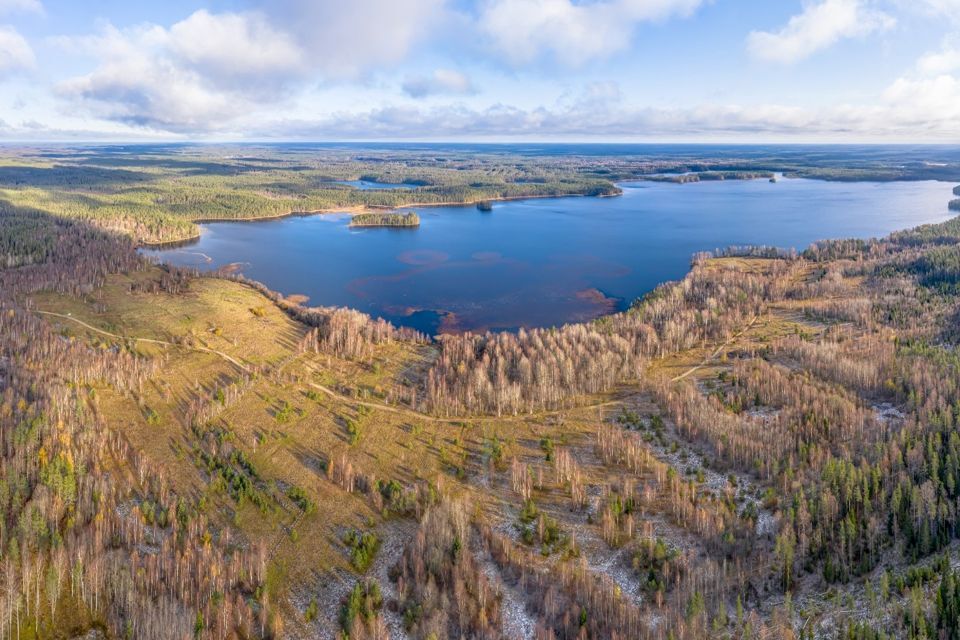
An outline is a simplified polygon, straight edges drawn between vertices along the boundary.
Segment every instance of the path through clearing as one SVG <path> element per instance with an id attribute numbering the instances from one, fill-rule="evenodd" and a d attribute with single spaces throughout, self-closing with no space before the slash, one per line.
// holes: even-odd
<path id="1" fill-rule="evenodd" d="M 757 313 L 746 326 L 736 334 L 732 336 L 720 345 L 711 353 L 698 364 L 679 375 L 671 379 L 671 382 L 677 382 L 705 366 L 719 355 L 721 351 L 727 347 L 731 343 L 739 338 L 752 328 L 760 316 Z"/>
<path id="2" fill-rule="evenodd" d="M 184 345 L 157 339 L 125 336 L 109 332 L 89 324 L 72 316 L 58 313 L 40 310 L 33 310 L 37 313 L 69 320 L 97 333 L 122 340 L 129 340 L 173 347 L 178 347 L 200 351 L 214 354 L 226 360 L 245 371 L 249 373 L 250 369 L 245 365 L 231 356 L 223 352 L 205 347 L 201 346 Z"/>
<path id="3" fill-rule="evenodd" d="M 591 409 L 620 404 L 620 399 L 606 400 L 570 408 L 509 416 L 474 416 L 440 417 L 420 412 L 413 409 L 352 398 L 318 383 L 308 382 L 310 386 L 335 399 L 414 418 L 434 422 L 454 423 L 468 421 L 511 421 L 541 418 L 553 415 L 557 415 L 573 410 Z M 129 340 L 165 346 L 199 351 L 216 355 L 249 373 L 250 368 L 235 358 L 221 351 L 202 346 L 186 345 L 158 339 L 127 336 L 106 331 L 70 315 L 34 309 L 36 313 L 71 321 L 97 333 L 120 340 Z M 744 328 L 724 342 L 698 364 L 681 374 L 672 378 L 671 382 L 680 381 L 706 365 L 720 354 L 720 352 L 752 328 L 761 315 L 756 314 Z"/>
<path id="4" fill-rule="evenodd" d="M 308 385 L 338 400 L 411 417 L 434 422 L 454 423 L 468 421 L 515 421 L 561 414 L 573 410 L 597 408 L 618 404 L 620 400 L 607 400 L 571 408 L 508 416 L 473 416 L 439 417 L 417 411 L 413 409 L 357 399 L 337 392 L 323 385 L 309 381 Z M 128 340 L 190 350 L 194 350 L 216 355 L 249 373 L 249 367 L 231 356 L 221 351 L 201 346 L 188 345 L 151 338 L 134 337 L 114 333 L 98 328 L 70 315 L 34 309 L 36 313 L 55 317 L 71 321 L 97 333 L 120 340 Z"/>

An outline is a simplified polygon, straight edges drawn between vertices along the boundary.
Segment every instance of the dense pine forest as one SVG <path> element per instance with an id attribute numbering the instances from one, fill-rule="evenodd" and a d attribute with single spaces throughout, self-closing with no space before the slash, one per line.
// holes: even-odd
<path id="1" fill-rule="evenodd" d="M 135 251 L 140 243 L 189 237 L 196 219 L 256 217 L 345 206 L 370 207 L 553 194 L 612 195 L 620 178 L 703 170 L 746 179 L 789 170 L 832 179 L 921 177 L 872 164 L 789 166 L 775 159 L 742 163 L 621 158 L 532 159 L 501 155 L 326 151 L 208 150 L 11 151 L 0 170 L 0 638 L 537 638 L 653 638 L 958 638 L 960 628 L 960 218 L 875 239 L 820 241 L 801 253 L 750 247 L 694 256 L 686 278 L 657 288 L 623 312 L 565 327 L 431 338 L 345 308 L 309 307 L 232 273 L 200 273 L 152 264 Z M 362 190 L 340 183 L 363 178 L 417 188 Z"/>

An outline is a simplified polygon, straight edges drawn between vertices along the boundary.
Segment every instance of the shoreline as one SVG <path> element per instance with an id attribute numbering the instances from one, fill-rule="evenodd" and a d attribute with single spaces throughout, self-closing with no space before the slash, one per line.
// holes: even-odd
<path id="1" fill-rule="evenodd" d="M 368 206 L 353 206 L 342 208 L 328 208 L 304 211 L 291 211 L 283 213 L 264 216 L 237 218 L 201 218 L 189 221 L 193 224 L 197 225 L 227 222 L 254 223 L 262 221 L 267 221 L 300 216 L 304 217 L 335 213 L 346 213 L 351 215 L 367 212 Z M 162 249 L 167 248 L 175 248 L 193 243 L 200 239 L 201 234 L 199 228 L 196 234 L 180 239 L 168 240 L 155 242 L 147 241 L 142 241 L 137 244 L 136 248 Z"/>
<path id="2" fill-rule="evenodd" d="M 618 300 L 612 308 L 608 308 L 593 316 L 565 322 L 552 326 L 555 328 L 575 324 L 588 324 L 623 313 L 628 313 L 634 302 L 642 299 L 645 294 L 641 294 L 629 301 L 625 298 Z M 362 206 L 345 209 L 328 209 L 300 212 L 293 212 L 261 218 L 249 218 L 231 221 L 244 222 L 256 222 L 261 220 L 278 219 L 297 215 L 302 216 L 321 215 L 325 213 L 348 213 L 352 215 L 369 211 L 370 207 Z M 943 224 L 953 219 L 960 218 L 960 214 L 948 207 L 947 219 L 938 223 L 924 223 L 895 230 L 879 238 L 875 237 L 867 240 L 882 240 L 888 238 L 893 234 L 931 224 Z M 673 286 L 683 282 L 693 270 L 692 263 L 680 278 L 669 280 L 665 280 L 659 283 L 650 291 L 654 291 L 661 287 Z M 511 197 L 499 198 L 492 201 L 507 201 L 529 199 L 571 197 L 589 197 L 584 194 L 573 194 L 566 196 L 545 196 Z M 167 246 L 184 246 L 196 241 L 200 236 L 199 232 L 195 238 L 184 241 L 175 241 L 153 244 L 154 249 L 161 244 Z M 416 229 L 420 226 L 405 226 L 361 224 L 351 226 L 358 228 L 383 227 Z M 259 281 L 251 280 L 250 282 L 285 300 L 284 294 L 274 291 Z M 445 335 L 456 335 L 471 330 L 446 332 L 441 331 L 430 339 L 438 339 Z M 436 204 L 432 206 L 455 206 L 468 207 L 479 201 L 465 203 L 447 204 Z M 386 320 L 383 316 L 357 310 L 372 318 Z M 302 309 L 307 307 L 302 302 L 288 301 L 289 304 Z M 393 210 L 416 206 L 430 206 L 413 204 L 395 208 Z M 616 194 L 591 197 L 612 197 L 616 195 L 622 195 L 623 190 Z M 744 256 L 746 257 L 766 259 L 766 256 Z M 397 328 L 405 325 L 397 325 L 390 321 L 386 321 Z M 512 332 L 516 329 L 507 329 L 506 332 Z M 232 220 L 212 220 L 215 222 Z M 948 201 L 948 206 L 955 201 Z"/>
<path id="3" fill-rule="evenodd" d="M 622 196 L 623 192 L 618 186 L 618 192 L 613 194 L 604 194 L 594 195 L 578 193 L 543 195 L 511 196 L 504 196 L 492 198 L 482 198 L 461 202 L 416 203 L 405 204 L 392 207 L 392 209 L 402 209 L 415 207 L 420 208 L 455 207 L 470 207 L 482 202 L 507 202 L 525 200 L 543 199 L 556 198 L 556 199 L 580 197 L 584 198 L 588 197 L 605 198 Z"/>
<path id="4" fill-rule="evenodd" d="M 352 229 L 367 228 L 380 228 L 403 229 L 417 229 L 421 226 L 419 224 L 413 225 L 403 225 L 383 223 L 352 223 L 347 226 Z"/>
<path id="5" fill-rule="evenodd" d="M 642 176 L 612 183 L 618 188 L 616 193 L 593 195 L 580 193 L 504 196 L 489 198 L 480 198 L 464 201 L 449 201 L 428 203 L 422 202 L 407 203 L 395 206 L 375 205 L 356 205 L 341 207 L 332 207 L 302 211 L 291 211 L 273 215 L 239 218 L 200 218 L 189 221 L 195 225 L 223 222 L 254 222 L 276 220 L 291 217 L 343 213 L 353 215 L 361 213 L 392 211 L 414 208 L 464 207 L 476 206 L 479 202 L 505 202 L 557 198 L 589 197 L 604 198 L 619 197 L 623 195 L 623 190 L 620 185 L 626 182 L 645 182 L 681 185 L 692 184 L 699 181 L 683 182 L 679 181 L 650 179 Z M 184 238 L 154 242 L 144 241 L 137 243 L 136 248 L 161 250 L 187 246 L 198 241 L 201 236 L 199 228 L 196 233 Z M 818 177 L 792 176 L 782 172 L 783 179 L 796 179 L 817 180 L 827 182 L 923 182 L 928 180 L 890 180 L 884 181 L 872 180 L 833 181 Z M 762 180 L 765 178 L 744 178 L 736 180 Z M 934 182 L 953 182 L 948 180 L 929 179 Z M 709 180 L 701 182 L 723 182 Z M 359 227 L 365 225 L 353 225 Z"/>
<path id="6" fill-rule="evenodd" d="M 475 206 L 481 202 L 504 202 L 534 199 L 582 197 L 608 198 L 621 196 L 623 192 L 618 186 L 618 192 L 613 194 L 602 194 L 594 196 L 586 194 L 576 193 L 548 195 L 505 196 L 493 198 L 483 198 L 461 202 L 417 203 L 410 203 L 391 207 L 379 205 L 361 205 L 301 211 L 291 211 L 279 214 L 241 218 L 200 218 L 189 221 L 195 225 L 209 224 L 223 222 L 232 222 L 253 223 L 300 216 L 304 217 L 336 213 L 348 214 L 352 216 L 363 213 L 380 212 L 413 208 L 468 207 Z M 137 243 L 136 248 L 160 250 L 187 246 L 198 241 L 201 236 L 199 228 L 195 234 L 184 238 L 152 242 L 144 241 Z M 367 227 L 375 225 L 352 225 L 356 227 Z"/>

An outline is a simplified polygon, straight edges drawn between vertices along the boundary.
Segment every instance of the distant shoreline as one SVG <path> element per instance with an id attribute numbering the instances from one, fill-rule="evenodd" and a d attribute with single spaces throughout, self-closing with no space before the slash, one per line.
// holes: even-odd
<path id="1" fill-rule="evenodd" d="M 291 211 L 274 215 L 239 218 L 202 218 L 190 221 L 196 225 L 229 222 L 253 223 L 300 216 L 304 217 L 334 213 L 354 215 L 365 213 L 391 211 L 414 208 L 463 207 L 475 206 L 481 202 L 505 202 L 557 198 L 590 197 L 601 198 L 618 197 L 623 195 L 622 184 L 630 182 L 649 182 L 657 184 L 670 184 L 681 186 L 703 182 L 709 183 L 745 180 L 763 180 L 755 177 L 737 179 L 693 181 L 651 180 L 645 176 L 616 182 L 617 193 L 592 195 L 578 193 L 490 197 L 473 199 L 466 201 L 454 201 L 429 203 L 415 202 L 395 206 L 365 205 L 326 208 L 302 211 Z M 196 233 L 185 238 L 156 242 L 143 241 L 137 244 L 138 248 L 161 250 L 188 246 L 200 240 L 201 234 L 199 228 Z M 820 177 L 781 174 L 785 180 L 809 180 L 829 182 L 923 182 L 928 181 L 948 183 L 952 181 L 932 178 L 921 180 L 858 180 L 842 181 L 826 180 Z M 373 225 L 354 225 L 355 229 Z M 948 202 L 948 209 L 955 211 L 950 202 Z"/>
<path id="2" fill-rule="evenodd" d="M 190 221 L 195 225 L 228 222 L 253 223 L 293 217 L 306 217 L 333 213 L 353 215 L 413 208 L 457 207 L 469 207 L 481 202 L 501 202 L 534 199 L 582 197 L 591 197 L 604 198 L 621 196 L 623 192 L 618 186 L 618 193 L 594 195 L 576 193 L 547 195 L 507 196 L 482 198 L 465 201 L 430 203 L 410 203 L 392 207 L 373 205 L 360 205 L 301 211 L 291 211 L 279 214 L 240 218 L 202 218 Z M 138 248 L 155 249 L 157 250 L 187 246 L 200 240 L 201 234 L 199 230 L 194 234 L 185 238 L 155 242 L 143 241 L 137 244 Z M 368 227 L 373 225 L 352 225 L 356 228 Z"/>
<path id="3" fill-rule="evenodd" d="M 487 198 L 480 198 L 462 202 L 415 203 L 399 205 L 390 209 L 403 209 L 415 207 L 419 208 L 454 207 L 466 207 L 475 206 L 481 202 L 501 202 L 555 198 L 592 197 L 598 198 L 617 197 L 622 196 L 623 192 L 618 186 L 618 193 L 593 195 L 588 194 L 576 193 L 549 195 L 506 196 Z"/>
<path id="4" fill-rule="evenodd" d="M 225 222 L 253 223 L 263 221 L 267 221 L 299 216 L 305 217 L 315 215 L 335 213 L 346 213 L 351 215 L 364 212 L 367 208 L 363 206 L 354 206 L 352 207 L 328 208 L 304 211 L 291 211 L 273 215 L 239 218 L 202 218 L 191 220 L 191 224 L 198 225 Z M 137 244 L 138 248 L 162 249 L 167 248 L 174 248 L 195 242 L 200 239 L 201 235 L 199 230 L 194 234 L 185 238 L 155 242 L 143 241 Z"/>
<path id="5" fill-rule="evenodd" d="M 667 277 L 661 280 L 649 291 L 634 296 L 614 297 L 597 288 L 592 287 L 576 291 L 575 295 L 578 299 L 591 303 L 597 307 L 604 307 L 595 314 L 589 314 L 562 321 L 560 325 L 569 323 L 588 322 L 601 318 L 608 317 L 627 310 L 632 302 L 641 299 L 645 295 L 660 286 L 681 281 L 691 271 L 689 266 L 682 277 L 676 279 Z M 515 331 L 517 327 L 509 327 L 499 326 L 494 329 L 482 326 L 465 329 L 456 327 L 456 314 L 448 310 L 437 308 L 413 308 L 412 312 L 400 315 L 410 316 L 422 311 L 444 314 L 445 319 L 441 319 L 440 326 L 446 328 L 437 330 L 443 334 L 488 330 L 501 331 Z M 336 209 L 313 212 L 293 212 L 268 218 L 251 218 L 236 221 L 249 222 L 256 222 L 260 220 L 290 217 L 295 215 L 304 217 L 326 213 L 351 213 L 355 215 L 365 213 L 376 216 L 401 216 L 405 215 L 395 211 L 406 207 L 399 207 L 391 211 L 386 208 L 373 208 L 373 214 L 369 213 L 371 207 L 352 207 L 350 211 Z M 416 230 L 417 226 L 411 225 L 381 224 L 383 223 L 367 224 L 350 224 L 354 229 L 383 228 L 395 228 Z M 738 247 L 731 247 L 734 251 L 728 257 L 742 256 L 765 259 L 773 257 L 783 257 L 779 255 L 772 256 L 761 253 L 751 253 L 747 251 L 738 254 Z M 944 220 L 925 223 L 918 226 L 943 224 L 953 219 L 960 219 L 956 212 L 952 211 L 952 207 L 948 207 L 948 214 Z M 861 239 L 887 238 L 900 231 L 918 228 L 914 225 L 898 228 L 883 235 L 870 237 L 865 236 Z M 173 242 L 164 244 L 171 247 L 188 246 L 197 240 L 193 239 L 182 242 Z M 241 263 L 234 262 L 220 269 L 221 272 L 236 270 Z M 387 321 L 399 326 L 409 326 L 404 324 L 404 320 L 395 317 Z M 385 308 L 377 312 L 367 312 L 373 317 L 384 318 Z M 459 203 L 445 206 L 469 207 L 471 203 Z M 536 196 L 529 199 L 555 197 L 571 197 L 569 196 Z M 511 197 L 498 200 L 522 200 L 528 198 Z M 724 257 L 723 250 L 715 252 L 718 257 Z M 631 181 L 617 182 L 618 188 L 622 185 Z M 741 249 L 758 246 L 756 245 L 744 245 Z M 321 304 L 331 304 L 324 301 L 317 301 Z M 948 203 L 960 202 L 959 198 Z M 624 194 L 622 188 L 617 196 Z M 954 190 L 960 190 L 960 186 L 955 186 Z M 907 181 L 911 182 L 929 182 L 927 181 Z M 928 181 L 942 183 L 943 181 Z M 820 241 L 814 241 L 810 246 Z"/>

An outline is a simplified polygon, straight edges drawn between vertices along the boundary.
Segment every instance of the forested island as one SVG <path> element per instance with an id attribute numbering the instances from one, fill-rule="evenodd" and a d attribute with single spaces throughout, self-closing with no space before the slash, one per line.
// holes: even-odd
<path id="1" fill-rule="evenodd" d="M 351 218 L 349 226 L 354 227 L 399 227 L 403 228 L 418 227 L 420 224 L 420 219 L 418 214 L 414 212 L 403 213 L 393 212 L 388 213 L 362 213 L 354 214 Z"/>
<path id="2" fill-rule="evenodd" d="M 136 252 L 139 243 L 190 227 L 198 209 L 245 217 L 259 203 L 281 201 L 272 212 L 315 197 L 316 176 L 368 175 L 306 151 L 282 173 L 255 152 L 217 161 L 157 150 L 146 157 L 92 155 L 94 161 L 41 160 L 37 151 L 21 150 L 0 172 L 0 535 L 5 586 L 0 592 L 0 635 L 7 637 L 205 638 L 676 638 L 950 638 L 960 626 L 960 375 L 960 217 L 879 238 L 824 240 L 801 252 L 745 247 L 696 255 L 683 281 L 664 284 L 622 312 L 557 328 L 429 337 L 344 308 L 306 307 L 235 274 L 160 267 Z M 591 191 L 613 184 L 596 176 L 651 170 L 659 161 L 601 157 L 576 160 L 579 181 L 544 176 L 543 190 Z M 394 151 L 381 174 L 406 179 L 460 170 L 479 182 L 478 159 L 458 151 L 442 162 Z M 367 196 L 391 207 L 404 198 L 388 190 Z M 461 194 L 528 187 L 457 186 Z M 503 172 L 534 177 L 537 162 Z"/>

